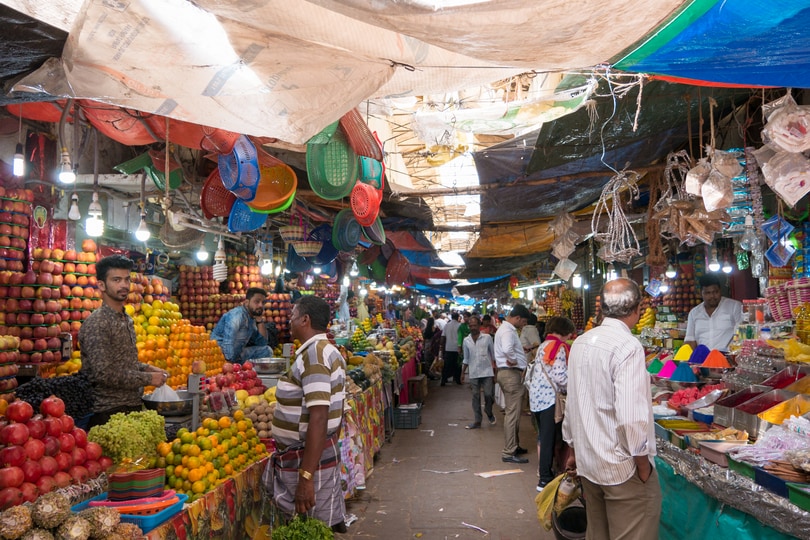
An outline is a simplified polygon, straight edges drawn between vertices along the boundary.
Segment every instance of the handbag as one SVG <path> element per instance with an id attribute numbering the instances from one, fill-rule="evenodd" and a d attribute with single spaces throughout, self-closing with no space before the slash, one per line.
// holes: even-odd
<path id="1" fill-rule="evenodd" d="M 551 385 L 555 393 L 555 414 L 554 418 L 556 424 L 562 421 L 564 417 L 567 397 L 564 393 L 560 392 L 557 387 L 551 379 L 542 360 L 540 360 L 542 369 L 544 374 Z"/>

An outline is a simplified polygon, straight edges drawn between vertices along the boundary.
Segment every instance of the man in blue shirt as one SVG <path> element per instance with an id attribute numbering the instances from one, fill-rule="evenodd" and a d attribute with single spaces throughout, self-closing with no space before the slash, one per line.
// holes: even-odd
<path id="1" fill-rule="evenodd" d="M 245 302 L 241 305 L 225 313 L 218 322 L 211 334 L 211 338 L 217 341 L 225 357 L 229 362 L 241 364 L 250 359 L 273 357 L 272 351 L 268 344 L 266 327 L 262 319 L 264 305 L 267 295 L 266 291 L 260 288 L 251 288 L 247 290 Z"/>

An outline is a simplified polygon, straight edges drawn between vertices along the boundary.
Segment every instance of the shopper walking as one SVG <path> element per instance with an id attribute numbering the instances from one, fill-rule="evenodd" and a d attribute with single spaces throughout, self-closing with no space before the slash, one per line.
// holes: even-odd
<path id="1" fill-rule="evenodd" d="M 517 304 L 512 309 L 495 334 L 494 343 L 494 353 L 498 371 L 497 380 L 504 395 L 505 401 L 504 435 L 505 443 L 502 453 L 502 461 L 516 463 L 528 463 L 528 459 L 518 456 L 527 453 L 526 449 L 519 446 L 519 424 L 521 408 L 524 393 L 522 381 L 523 373 L 527 365 L 526 359 L 518 333 L 519 329 L 526 325 L 530 314 L 527 308 L 521 304 Z"/>
<path id="2" fill-rule="evenodd" d="M 643 348 L 629 330 L 639 321 L 641 295 L 638 285 L 631 280 L 622 278 L 610 281 L 604 285 L 601 297 L 602 312 L 605 317 L 601 325 L 576 339 L 570 350 L 568 395 L 562 434 L 572 449 L 566 467 L 574 469 L 581 478 L 585 497 L 589 538 L 638 540 L 657 539 L 661 506 L 661 492 L 654 464 L 656 449 L 653 416 Z"/>
<path id="3" fill-rule="evenodd" d="M 467 323 L 471 334 L 465 338 L 462 345 L 463 351 L 462 381 L 465 375 L 469 373 L 469 382 L 472 395 L 472 405 L 474 416 L 474 422 L 466 426 L 467 430 L 480 428 L 482 422 L 481 403 L 480 398 L 482 390 L 484 395 L 484 409 L 489 421 L 490 425 L 494 425 L 496 420 L 492 410 L 494 399 L 494 375 L 495 371 L 494 348 L 491 336 L 480 333 L 480 320 L 477 315 L 473 315 L 468 318 Z"/>
<path id="4" fill-rule="evenodd" d="M 459 315 L 456 311 L 451 314 L 451 320 L 446 324 L 442 333 L 443 337 L 441 351 L 444 363 L 442 371 L 441 381 L 440 385 L 444 386 L 449 379 L 453 378 L 457 384 L 461 384 L 461 367 L 459 363 L 459 345 L 458 341 Z"/>
<path id="5" fill-rule="evenodd" d="M 547 338 L 539 347 L 532 366 L 527 373 L 530 409 L 534 416 L 538 430 L 538 463 L 539 479 L 537 491 L 541 491 L 555 476 L 552 466 L 556 445 L 561 439 L 561 422 L 555 422 L 556 411 L 555 406 L 557 392 L 566 393 L 568 380 L 567 365 L 569 347 L 566 342 L 576 336 L 575 326 L 570 319 L 563 317 L 551 317 L 547 322 Z M 558 463 L 558 467 L 563 467 L 565 463 Z M 528 373 L 532 373 L 529 381 Z"/>

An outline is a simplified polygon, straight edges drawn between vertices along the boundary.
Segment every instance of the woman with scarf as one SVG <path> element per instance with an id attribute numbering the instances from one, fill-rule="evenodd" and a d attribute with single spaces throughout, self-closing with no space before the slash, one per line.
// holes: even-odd
<path id="1" fill-rule="evenodd" d="M 544 342 L 540 344 L 535 357 L 533 369 L 529 370 L 532 374 L 529 383 L 529 395 L 530 409 L 534 416 L 538 429 L 539 479 L 537 491 L 542 491 L 546 484 L 555 478 L 552 468 L 556 442 L 561 440 L 561 423 L 555 423 L 555 410 L 556 392 L 565 393 L 568 381 L 567 370 L 567 363 L 569 348 L 567 341 L 576 337 L 576 328 L 570 319 L 563 317 L 552 317 L 547 321 L 546 328 L 547 334 Z M 558 466 L 565 462 L 558 461 Z"/>

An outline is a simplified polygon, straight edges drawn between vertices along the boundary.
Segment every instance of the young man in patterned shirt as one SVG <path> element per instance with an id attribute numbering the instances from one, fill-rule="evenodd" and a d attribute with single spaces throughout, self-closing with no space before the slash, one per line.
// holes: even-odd
<path id="1" fill-rule="evenodd" d="M 113 255 L 104 258 L 96 264 L 97 285 L 102 294 L 102 306 L 91 314 L 82 325 L 78 337 L 82 360 L 82 373 L 86 374 L 94 389 L 93 415 L 87 428 L 106 423 L 114 413 L 142 410 L 142 399 L 144 386 L 160 386 L 166 382 L 168 374 L 159 368 L 139 362 L 133 319 L 123 310 L 130 288 L 130 273 L 134 266 L 133 261 L 122 255 Z"/>

